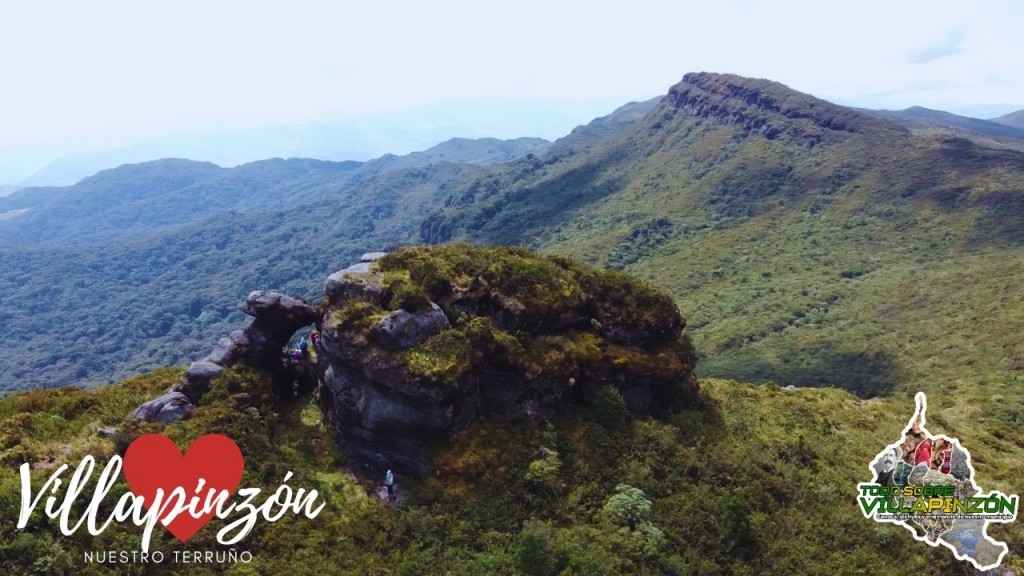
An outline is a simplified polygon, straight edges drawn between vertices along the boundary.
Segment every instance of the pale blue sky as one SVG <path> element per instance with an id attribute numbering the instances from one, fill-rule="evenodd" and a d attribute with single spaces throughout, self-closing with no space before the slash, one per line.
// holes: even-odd
<path id="1" fill-rule="evenodd" d="M 505 3 L 449 0 L 364 2 L 294 0 L 286 2 L 176 0 L 172 2 L 41 0 L 0 5 L 0 156 L 35 150 L 83 151 L 173 133 L 331 120 L 452 100 L 478 100 L 491 98 L 626 101 L 659 96 L 688 71 L 719 71 L 772 79 L 831 101 L 900 109 L 915 104 L 954 111 L 983 104 L 1024 104 L 1024 1 L 854 1 L 850 2 L 721 0 L 714 2 L 624 2 L 529 0 Z"/>

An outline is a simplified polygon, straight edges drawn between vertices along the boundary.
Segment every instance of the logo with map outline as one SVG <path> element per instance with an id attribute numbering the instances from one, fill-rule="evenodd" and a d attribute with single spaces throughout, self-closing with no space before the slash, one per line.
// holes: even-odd
<path id="1" fill-rule="evenodd" d="M 904 430 L 902 439 L 888 446 L 878 454 L 868 467 L 874 476 L 873 481 L 858 484 L 858 503 L 864 516 L 877 522 L 896 524 L 909 530 L 917 540 L 935 547 L 944 546 L 952 550 L 956 559 L 970 561 L 978 570 L 988 570 L 999 566 L 1008 550 L 1007 543 L 997 541 L 987 534 L 988 522 L 1011 522 L 1016 519 L 1019 497 L 996 491 L 984 492 L 975 484 L 975 473 L 969 452 L 961 445 L 958 439 L 942 435 L 932 436 L 924 426 L 928 400 L 922 391 L 915 395 L 917 409 Z"/>

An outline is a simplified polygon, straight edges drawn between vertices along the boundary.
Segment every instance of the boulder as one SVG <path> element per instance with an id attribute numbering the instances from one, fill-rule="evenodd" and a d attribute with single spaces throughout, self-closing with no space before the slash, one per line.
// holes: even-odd
<path id="1" fill-rule="evenodd" d="M 382 258 L 388 254 L 387 252 L 370 252 L 362 255 L 360 259 L 360 263 L 365 263 L 374 262 Z"/>
<path id="2" fill-rule="evenodd" d="M 171 391 L 162 396 L 144 403 L 133 412 L 132 416 L 138 420 L 153 421 L 168 424 L 180 419 L 191 417 L 195 408 L 186 395 L 177 391 Z"/>
<path id="3" fill-rule="evenodd" d="M 450 328 L 450 324 L 442 309 L 436 303 L 430 303 L 429 309 L 421 312 L 410 312 L 401 309 L 390 313 L 376 323 L 369 331 L 370 338 L 380 345 L 393 350 L 400 350 L 407 349 L 446 329 Z"/>
<path id="4" fill-rule="evenodd" d="M 281 362 L 281 351 L 296 331 L 315 322 L 318 317 L 318 310 L 302 300 L 274 291 L 253 291 L 238 307 L 254 318 L 244 330 L 236 330 L 227 337 L 220 339 L 212 351 L 200 361 L 192 363 L 182 380 L 168 394 L 145 403 L 133 411 L 134 418 L 169 423 L 179 418 L 191 416 L 194 406 L 210 388 L 212 380 L 220 376 L 225 368 L 241 363 L 269 373 L 280 391 L 291 389 L 309 390 L 315 386 L 315 378 L 286 369 Z"/>
<path id="5" fill-rule="evenodd" d="M 248 354 L 249 346 L 249 341 L 243 330 L 235 330 L 227 337 L 221 338 L 210 354 L 205 357 L 204 360 L 225 367 L 231 366 L 239 362 Z"/>
<path id="6" fill-rule="evenodd" d="M 333 301 L 359 297 L 365 294 L 370 298 L 380 295 L 379 283 L 381 279 L 380 275 L 373 273 L 371 269 L 371 263 L 360 263 L 332 274 L 328 277 L 325 287 L 325 294 Z"/>
<path id="7" fill-rule="evenodd" d="M 247 314 L 256 318 L 284 329 L 293 326 L 292 333 L 300 327 L 313 323 L 317 317 L 316 309 L 300 299 L 275 291 L 252 291 L 246 300 L 239 304 L 239 308 Z"/>
<path id="8" fill-rule="evenodd" d="M 198 403 L 199 399 L 210 389 L 211 381 L 221 375 L 224 369 L 222 366 L 209 361 L 198 361 L 192 363 L 181 383 L 174 387 L 173 390 L 185 394 L 192 403 Z"/>

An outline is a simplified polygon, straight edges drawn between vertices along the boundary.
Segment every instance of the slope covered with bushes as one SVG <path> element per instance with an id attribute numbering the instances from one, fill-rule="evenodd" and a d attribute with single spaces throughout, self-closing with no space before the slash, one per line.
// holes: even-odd
<path id="1" fill-rule="evenodd" d="M 262 521 L 236 549 L 252 552 L 252 564 L 117 565 L 124 574 L 171 574 L 186 569 L 189 574 L 515 574 L 748 574 L 771 573 L 832 574 L 874 573 L 881 558 L 919 574 L 967 574 L 948 552 L 914 543 L 906 531 L 864 520 L 849 488 L 868 475 L 867 462 L 877 453 L 877 437 L 896 438 L 909 405 L 862 401 L 840 390 L 784 390 L 716 380 L 702 381 L 700 403 L 663 419 L 627 418 L 620 398 L 574 409 L 546 424 L 481 422 L 438 450 L 439 474 L 424 481 L 396 479 L 405 499 L 393 506 L 375 498 L 383 479 L 358 480 L 318 423 L 318 410 L 309 396 L 273 409 L 264 380 L 254 372 L 233 370 L 217 382 L 192 419 L 167 426 L 131 424 L 123 418 L 131 407 L 177 381 L 181 373 L 172 369 L 95 390 L 39 390 L 0 399 L 0 565 L 13 574 L 105 574 L 110 567 L 83 563 L 83 551 L 137 549 L 142 530 L 124 525 L 111 526 L 98 538 L 81 531 L 67 539 L 37 512 L 25 530 L 15 530 L 20 490 L 17 466 L 31 462 L 35 489 L 60 461 L 76 464 L 83 454 L 94 454 L 101 464 L 143 432 L 161 431 L 184 447 L 204 433 L 225 433 L 240 445 L 247 467 L 240 486 L 275 490 L 288 470 L 295 473 L 290 486 L 319 489 L 327 506 L 315 519 L 288 516 L 273 524 Z M 223 522 L 214 520 L 183 545 L 158 527 L 151 547 L 155 550 L 223 550 L 214 539 Z M 1008 567 L 1018 568 L 1022 534 L 1013 527 L 992 529 L 993 535 L 1012 543 Z M 121 433 L 109 439 L 96 436 L 96 426 L 118 426 Z M 110 491 L 109 504 L 127 488 L 122 480 Z M 982 470 L 977 480 L 987 488 L 994 480 Z"/>

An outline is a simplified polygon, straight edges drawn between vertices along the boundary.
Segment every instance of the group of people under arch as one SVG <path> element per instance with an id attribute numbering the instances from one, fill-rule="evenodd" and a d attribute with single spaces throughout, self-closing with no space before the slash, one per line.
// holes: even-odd
<path id="1" fill-rule="evenodd" d="M 308 359 L 315 358 L 316 350 L 319 340 L 319 332 L 314 328 L 307 336 L 303 336 L 294 347 L 290 347 L 286 346 L 282 351 L 282 361 L 287 364 L 301 362 Z"/>

